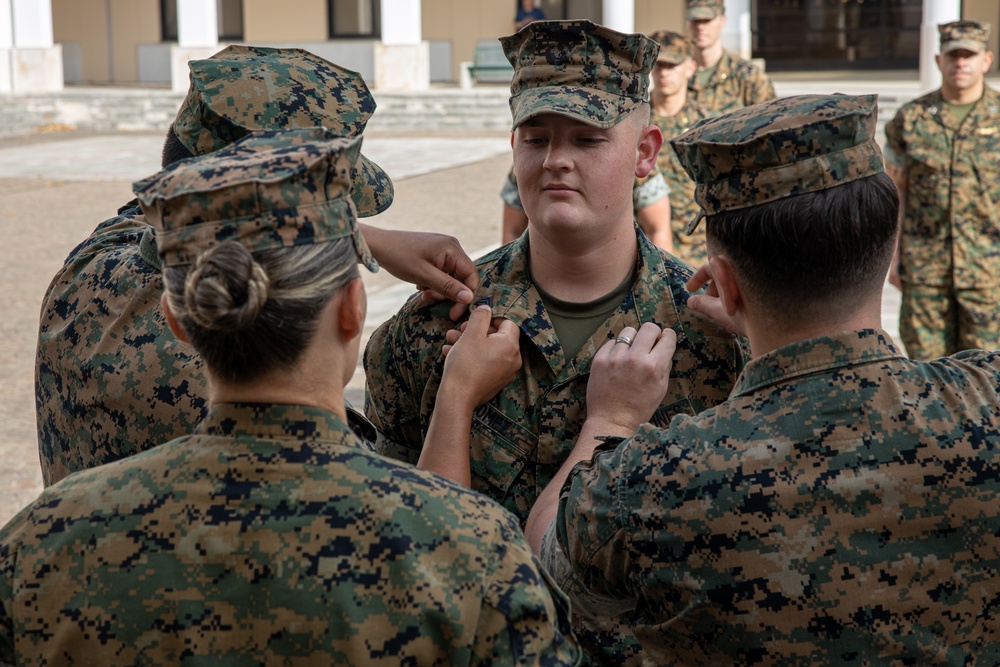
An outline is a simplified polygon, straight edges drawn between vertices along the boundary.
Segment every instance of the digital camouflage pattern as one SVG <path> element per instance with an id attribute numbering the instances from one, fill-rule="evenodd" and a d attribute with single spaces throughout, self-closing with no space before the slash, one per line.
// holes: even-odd
<path id="1" fill-rule="evenodd" d="M 303 49 L 281 49 L 235 45 L 226 48 L 207 59 L 189 61 L 190 87 L 173 123 L 174 132 L 183 145 L 194 155 L 203 155 L 220 149 L 254 131 L 324 127 L 336 136 L 359 137 L 376 108 L 376 103 L 360 74 L 340 67 Z M 352 194 L 359 214 L 363 217 L 383 212 L 391 203 L 393 196 L 392 182 L 379 166 L 362 156 L 354 173 L 355 190 Z"/>
<path id="2" fill-rule="evenodd" d="M 802 95 L 780 99 L 704 121 L 682 135 L 670 141 L 683 167 L 696 183 L 695 197 L 705 215 L 745 208 L 832 187 L 884 172 L 883 157 L 874 137 L 877 112 L 876 96 L 824 95 Z M 700 217 L 689 223 L 689 233 L 698 224 Z"/>
<path id="3" fill-rule="evenodd" d="M 649 101 L 648 76 L 656 60 L 658 45 L 644 35 L 621 33 L 585 20 L 567 21 L 535 21 L 511 36 L 500 38 L 506 56 L 515 69 L 511 85 L 510 105 L 515 129 L 529 118 L 545 113 L 557 113 L 603 129 L 612 127 L 640 104 Z"/>
<path id="4" fill-rule="evenodd" d="M 991 26 L 988 22 L 968 21 L 957 21 L 938 25 L 940 49 L 940 53 L 948 53 L 955 50 L 964 49 L 976 53 L 980 53 L 987 50 Z"/>
<path id="5" fill-rule="evenodd" d="M 695 200 L 695 183 L 681 165 L 674 151 L 670 145 L 669 140 L 682 134 L 699 121 L 710 116 L 708 111 L 698 103 L 688 98 L 680 111 L 672 116 L 652 114 L 652 121 L 660 130 L 665 140 L 657 159 L 658 168 L 668 185 L 670 194 L 671 220 L 674 254 L 693 266 L 698 266 L 705 261 L 707 253 L 704 229 L 700 227 L 689 234 L 685 233 L 686 226 L 698 217 L 701 209 Z"/>
<path id="6" fill-rule="evenodd" d="M 666 429 L 643 425 L 632 439 L 606 444 L 593 459 L 577 468 L 561 499 L 556 533 L 580 585 L 626 612 L 646 651 L 657 665 L 1000 665 L 1000 517 L 998 469 L 1000 462 L 1000 356 L 978 350 L 928 363 L 908 361 L 883 330 L 860 330 L 798 342 L 749 361 L 729 402 L 695 417 L 680 416 Z"/>
<path id="7" fill-rule="evenodd" d="M 1000 285 L 1000 170 L 994 157 L 1000 149 L 1000 94 L 986 86 L 984 94 L 960 124 L 938 90 L 903 105 L 885 127 L 886 139 L 885 161 L 902 170 L 906 181 L 900 239 L 899 272 L 904 286 L 939 287 L 967 291 L 984 291 L 986 297 L 994 299 Z M 962 336 L 972 335 L 988 341 L 999 332 L 995 302 L 986 310 L 973 309 L 969 321 L 982 323 L 960 332 L 957 320 L 926 322 L 918 318 L 900 318 L 901 339 L 911 357 L 925 359 L 952 353 L 958 349 L 950 346 Z M 910 302 L 905 288 L 903 307 L 913 312 L 937 308 L 928 303 Z"/>
<path id="8" fill-rule="evenodd" d="M 190 347 L 175 340 L 159 310 L 163 286 L 155 233 L 134 201 L 103 223 L 71 253 L 47 289 L 41 309 L 35 372 L 36 417 L 43 481 L 47 486 L 74 471 L 120 459 L 191 432 L 204 415 L 206 382 L 200 361 Z M 351 82 L 355 74 L 331 65 L 330 75 L 347 76 L 349 84 L 326 83 L 341 97 L 316 99 L 313 90 L 294 97 L 296 104 L 321 104 L 323 110 L 312 113 L 327 124 L 358 133 L 376 106 L 368 91 Z M 280 95 L 291 95 L 298 87 L 255 86 L 253 95 L 236 98 L 212 97 L 212 106 L 199 102 L 201 93 L 191 92 L 179 115 L 188 119 L 175 128 L 181 136 L 190 136 L 184 127 L 216 126 L 216 114 L 244 116 L 249 105 L 279 106 Z M 232 47 L 216 55 L 238 54 L 241 75 L 247 80 L 274 82 L 279 75 L 268 70 L 312 58 L 300 51 Z M 377 192 L 357 187 L 360 179 L 372 183 L 381 170 L 372 164 L 366 176 L 354 172 L 352 198 L 361 215 L 372 215 L 392 197 L 391 183 L 386 177 Z M 374 440 L 373 427 L 355 412 L 351 424 L 368 439 Z M 260 123 L 273 122 L 280 128 L 296 117 L 275 114 L 255 117 Z M 193 66 L 199 71 L 211 66 L 208 59 Z M 349 120 L 339 121 L 331 115 L 341 113 Z"/>
<path id="9" fill-rule="evenodd" d="M 711 20 L 718 16 L 725 14 L 725 5 L 724 0 L 687 0 L 686 5 L 686 20 L 690 21 L 695 20 Z"/>
<path id="10" fill-rule="evenodd" d="M 717 116 L 737 109 L 775 99 L 776 95 L 772 83 L 765 73 L 756 65 L 730 53 L 724 52 L 707 83 L 699 82 L 697 76 L 690 78 L 687 94 Z"/>
<path id="11" fill-rule="evenodd" d="M 656 60 L 676 65 L 681 64 L 690 59 L 695 59 L 696 47 L 692 38 L 686 35 L 672 31 L 660 30 L 651 34 L 650 38 L 661 46 Z"/>
<path id="12" fill-rule="evenodd" d="M 64 664 L 135 665 L 144 664 L 575 665 L 581 655 L 569 629 L 568 609 L 562 595 L 539 570 L 515 518 L 484 497 L 441 478 L 370 453 L 339 418 L 316 408 L 290 405 L 222 404 L 213 407 L 196 433 L 102 468 L 73 475 L 47 490 L 0 532 L 0 661 L 20 665 Z"/>
<path id="13" fill-rule="evenodd" d="M 257 132 L 211 154 L 175 162 L 154 175 L 132 185 L 149 223 L 158 229 L 157 239 L 159 254 L 165 266 L 192 264 L 204 251 L 227 241 L 237 241 L 253 253 L 278 248 L 321 243 L 347 237 L 351 238 L 358 258 L 372 272 L 379 268 L 358 229 L 355 211 L 350 201 L 351 173 L 360 153 L 361 138 L 342 138 L 321 128 Z"/>
<path id="14" fill-rule="evenodd" d="M 516 379 L 474 412 L 471 436 L 472 488 L 499 502 L 524 522 L 534 502 L 568 456 L 585 420 L 585 399 L 591 359 L 601 345 L 615 338 L 622 328 L 649 321 L 676 331 L 678 340 L 672 368 L 670 389 L 651 421 L 664 427 L 675 414 L 696 414 L 725 400 L 743 364 L 745 352 L 738 340 L 685 306 L 688 294 L 684 286 L 692 271 L 638 233 L 639 252 L 636 281 L 627 297 L 572 359 L 565 358 L 539 293 L 532 282 L 527 263 L 527 235 L 479 260 L 480 282 L 473 302 L 491 305 L 495 317 L 508 318 L 520 327 L 522 368 Z M 365 350 L 366 413 L 380 432 L 379 451 L 399 460 L 415 462 L 419 457 L 442 374 L 445 333 L 456 325 L 448 318 L 448 304 L 426 304 L 416 295 L 401 310 L 373 333 Z M 581 641 L 590 651 L 599 642 L 611 642 L 610 636 L 578 623 L 575 628 Z M 604 647 L 612 656 L 603 664 L 612 664 L 630 650 L 612 643 Z M 620 631 L 613 622 L 605 627 Z"/>

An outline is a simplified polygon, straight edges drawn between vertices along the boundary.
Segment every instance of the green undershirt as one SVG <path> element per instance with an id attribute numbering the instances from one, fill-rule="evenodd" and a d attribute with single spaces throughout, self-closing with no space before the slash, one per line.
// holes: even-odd
<path id="1" fill-rule="evenodd" d="M 956 104 L 945 102 L 948 107 L 951 114 L 956 121 L 956 127 L 960 127 L 967 116 L 978 101 L 966 104 Z"/>
<path id="2" fill-rule="evenodd" d="M 567 360 L 575 358 L 580 349 L 587 343 L 602 323 L 616 310 L 630 290 L 636 278 L 636 269 L 634 268 L 624 281 L 607 295 L 586 303 L 578 303 L 563 301 L 547 293 L 536 284 L 535 286 L 548 313 L 556 335 Z"/>
<path id="3" fill-rule="evenodd" d="M 705 87 L 709 82 L 717 69 L 718 63 L 710 67 L 700 68 L 696 69 L 695 77 L 698 84 L 699 88 Z"/>

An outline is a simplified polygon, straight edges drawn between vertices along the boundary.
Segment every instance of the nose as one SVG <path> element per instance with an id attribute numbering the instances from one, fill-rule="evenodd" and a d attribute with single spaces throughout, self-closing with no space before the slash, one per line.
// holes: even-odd
<path id="1" fill-rule="evenodd" d="M 566 142 L 555 139 L 549 142 L 548 148 L 543 165 L 546 170 L 553 171 L 564 171 L 570 169 L 572 164 L 572 160 Z"/>

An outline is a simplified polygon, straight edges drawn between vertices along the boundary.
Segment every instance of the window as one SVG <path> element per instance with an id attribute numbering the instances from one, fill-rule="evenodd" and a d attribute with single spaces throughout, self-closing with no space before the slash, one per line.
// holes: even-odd
<path id="1" fill-rule="evenodd" d="M 377 37 L 381 36 L 380 11 L 381 0 L 328 0 L 329 34 L 330 38 L 341 37 Z"/>
<path id="2" fill-rule="evenodd" d="M 218 21 L 218 38 L 222 41 L 239 41 L 243 39 L 243 15 L 242 0 L 216 0 Z M 178 41 L 177 0 L 160 0 L 161 30 L 162 42 L 174 42 Z"/>

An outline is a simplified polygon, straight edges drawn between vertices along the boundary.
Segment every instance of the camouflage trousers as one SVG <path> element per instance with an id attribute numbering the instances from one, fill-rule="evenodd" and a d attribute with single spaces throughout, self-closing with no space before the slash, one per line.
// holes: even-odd
<path id="1" fill-rule="evenodd" d="M 981 349 L 992 350 L 1000 348 L 1000 287 L 971 290 L 958 290 L 949 286 L 929 286 L 903 283 L 899 330 L 902 341 L 910 358 L 917 360 L 928 360 L 951 355 L 964 349 Z"/>

